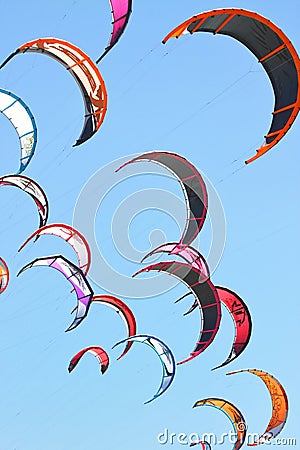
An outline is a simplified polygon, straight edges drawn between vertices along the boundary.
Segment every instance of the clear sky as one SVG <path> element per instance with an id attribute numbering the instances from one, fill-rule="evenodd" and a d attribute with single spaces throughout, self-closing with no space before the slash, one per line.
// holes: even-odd
<path id="1" fill-rule="evenodd" d="M 57 238 L 45 236 L 19 253 L 17 248 L 38 226 L 38 215 L 33 201 L 17 188 L 1 187 L 1 242 L 0 255 L 9 264 L 11 280 L 0 300 L 0 343 L 1 369 L 0 450 L 94 450 L 183 448 L 179 443 L 160 445 L 156 436 L 167 428 L 170 433 L 214 433 L 218 436 L 233 429 L 227 418 L 213 408 L 191 409 L 197 400 L 207 397 L 222 397 L 236 404 L 244 414 L 250 432 L 263 432 L 270 418 L 271 401 L 263 383 L 251 373 L 225 377 L 227 371 L 248 368 L 263 369 L 278 378 L 286 389 L 290 405 L 288 421 L 280 437 L 299 439 L 299 311 L 298 290 L 300 241 L 299 236 L 299 145 L 300 135 L 299 118 L 282 141 L 266 155 L 247 167 L 243 161 L 255 153 L 269 127 L 273 105 L 273 93 L 268 77 L 249 51 L 233 39 L 204 33 L 170 41 L 164 46 L 160 42 L 173 28 L 196 13 L 214 8 L 235 6 L 255 11 L 270 19 L 284 31 L 299 52 L 299 0 L 273 1 L 174 0 L 133 1 L 133 11 L 125 34 L 99 65 L 108 93 L 108 110 L 102 127 L 91 140 L 76 148 L 71 148 L 81 132 L 84 111 L 81 94 L 74 80 L 59 63 L 43 55 L 29 54 L 16 56 L 0 73 L 0 87 L 20 96 L 30 107 L 38 125 L 38 142 L 36 153 L 24 174 L 36 180 L 45 189 L 50 205 L 49 223 L 58 222 L 72 224 L 76 202 L 89 179 L 100 169 L 96 191 L 103 200 L 93 212 L 88 203 L 78 211 L 82 232 L 85 224 L 92 225 L 99 248 L 91 249 L 95 254 L 100 252 L 112 269 L 111 278 L 104 275 L 103 266 L 94 263 L 90 280 L 96 294 L 112 292 L 127 302 L 136 315 L 139 332 L 154 335 L 167 342 L 178 361 L 189 355 L 199 334 L 199 314 L 181 317 L 192 301 L 190 297 L 175 306 L 174 301 L 187 290 L 165 274 L 131 279 L 131 275 L 143 266 L 138 262 L 155 244 L 179 240 L 185 217 L 184 198 L 179 185 L 166 170 L 158 174 L 152 163 L 136 164 L 133 172 L 114 173 L 120 162 L 132 155 L 154 150 L 177 152 L 191 161 L 207 178 L 218 194 L 226 219 L 226 242 L 220 263 L 213 270 L 212 281 L 235 291 L 245 300 L 251 312 L 253 324 L 252 338 L 245 352 L 230 365 L 213 372 L 209 370 L 226 359 L 232 344 L 234 329 L 228 313 L 224 310 L 220 329 L 214 342 L 200 357 L 178 368 L 173 384 L 164 395 L 148 405 L 142 404 L 153 395 L 160 383 L 161 365 L 155 354 L 143 345 L 135 344 L 127 355 L 119 361 L 120 347 L 110 350 L 116 342 L 126 337 L 125 326 L 113 310 L 94 304 L 87 318 L 76 330 L 65 333 L 72 320 L 70 313 L 76 303 L 67 281 L 55 270 L 35 267 L 16 278 L 19 269 L 36 257 L 61 253 L 76 263 L 76 256 L 68 244 Z M 112 29 L 109 0 L 18 1 L 1 1 L 1 61 L 22 44 L 32 39 L 52 36 L 72 42 L 96 61 L 107 44 Z M 1 175 L 14 173 L 18 167 L 19 143 L 12 125 L 1 115 Z M 91 355 L 83 359 L 71 375 L 67 370 L 69 361 L 76 352 L 89 345 L 99 345 L 109 353 L 111 365 L 103 377 L 99 372 L 97 363 Z M 196 246 L 207 257 L 213 229 L 219 228 L 221 217 L 205 225 Z M 175 208 L 175 221 L 171 217 L 174 195 L 179 206 Z M 228 440 L 218 448 L 231 449 L 232 445 Z M 150 297 L 148 289 L 151 283 L 154 289 Z"/>

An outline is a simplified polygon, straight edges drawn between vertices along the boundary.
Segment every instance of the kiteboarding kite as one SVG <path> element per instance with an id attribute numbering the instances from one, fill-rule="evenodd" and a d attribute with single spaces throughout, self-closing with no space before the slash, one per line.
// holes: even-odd
<path id="1" fill-rule="evenodd" d="M 116 311 L 121 317 L 127 329 L 128 337 L 132 336 L 136 334 L 136 329 L 137 329 L 135 316 L 131 310 L 128 305 L 118 298 L 110 295 L 97 295 L 92 297 L 92 302 L 105 305 L 110 307 Z M 118 360 L 120 359 L 128 352 L 132 345 L 132 341 L 128 341 L 123 352 L 117 359 Z M 76 306 L 71 313 L 73 313 L 77 308 Z"/>
<path id="2" fill-rule="evenodd" d="M 10 121 L 14 127 L 18 135 L 20 144 L 21 152 L 20 165 L 17 174 L 22 173 L 26 168 L 30 162 L 34 154 L 37 142 L 37 129 L 35 120 L 28 106 L 23 101 L 23 100 L 11 92 L 5 90 L 0 88 L 0 112 L 4 114 Z"/>
<path id="3" fill-rule="evenodd" d="M 26 43 L 21 46 L 14 52 L 1 64 L 0 69 L 4 67 L 14 56 L 20 53 L 32 52 L 44 54 L 53 58 L 62 64 L 69 71 L 76 81 L 81 91 L 83 97 L 85 109 L 85 117 L 83 129 L 80 136 L 74 145 L 75 146 L 79 145 L 91 138 L 100 127 L 104 119 L 107 108 L 107 93 L 103 79 L 97 67 L 93 62 L 81 49 L 66 41 L 54 38 L 41 38 Z"/>
<path id="4" fill-rule="evenodd" d="M 203 282 L 210 278 L 210 273 L 208 265 L 204 257 L 199 251 L 194 248 L 190 246 L 179 247 L 177 243 L 169 243 L 161 246 L 150 252 L 143 258 L 141 262 L 145 262 L 143 261 L 154 254 L 161 253 L 168 253 L 168 255 L 177 255 L 184 259 L 187 263 L 201 272 L 203 277 Z"/>
<path id="5" fill-rule="evenodd" d="M 294 47 L 284 32 L 269 20 L 254 12 L 236 8 L 228 8 L 224 9 L 216 9 L 193 16 L 175 28 L 164 38 L 163 44 L 173 37 L 179 38 L 182 34 L 193 34 L 197 32 L 209 32 L 215 34 L 223 34 L 234 38 L 246 46 L 256 57 L 267 73 L 273 88 L 275 100 L 272 122 L 263 144 L 257 151 L 256 155 L 246 161 L 246 165 L 255 160 L 267 152 L 280 141 L 292 125 L 299 111 L 300 105 L 300 60 Z"/>
<path id="6" fill-rule="evenodd" d="M 134 342 L 140 342 L 149 346 L 155 351 L 159 358 L 162 364 L 163 372 L 161 383 L 157 391 L 152 398 L 143 404 L 146 404 L 151 402 L 163 394 L 168 388 L 171 384 L 174 378 L 175 374 L 176 366 L 174 357 L 170 349 L 164 342 L 157 338 L 153 336 L 147 335 L 135 335 L 118 342 L 113 347 L 125 342 L 129 341 Z"/>
<path id="7" fill-rule="evenodd" d="M 112 19 L 113 17 L 112 25 L 113 27 L 110 40 L 102 55 L 98 59 L 95 63 L 99 63 L 104 57 L 114 46 L 118 41 L 125 30 L 129 20 L 132 10 L 132 0 L 110 0 L 111 7 L 112 11 Z"/>
<path id="8" fill-rule="evenodd" d="M 239 450 L 242 446 L 245 440 L 247 427 L 244 418 L 242 414 L 236 406 L 229 402 L 223 399 L 217 398 L 208 398 L 201 400 L 197 401 L 192 407 L 206 406 L 210 406 L 218 409 L 222 411 L 230 420 L 233 426 L 235 432 L 236 440 L 233 450 Z"/>
<path id="9" fill-rule="evenodd" d="M 268 443 L 281 432 L 286 422 L 288 413 L 288 401 L 286 393 L 283 387 L 275 377 L 266 372 L 260 370 L 254 369 L 244 369 L 227 373 L 227 375 L 231 375 L 236 373 L 247 372 L 251 373 L 257 376 L 262 379 L 268 390 L 270 394 L 272 403 L 272 416 L 268 425 L 264 433 L 253 443 L 247 444 L 250 446 L 255 446 L 261 444 Z"/>
<path id="10" fill-rule="evenodd" d="M 17 275 L 18 276 L 27 269 L 37 266 L 46 266 L 54 268 L 64 275 L 65 278 L 72 284 L 77 296 L 77 306 L 75 319 L 66 331 L 69 331 L 77 327 L 87 315 L 94 293 L 87 279 L 82 270 L 62 255 L 56 255 L 52 256 L 47 256 L 38 258 L 24 266 Z"/>
<path id="11" fill-rule="evenodd" d="M 121 317 L 125 324 L 128 334 L 128 338 L 136 334 L 137 327 L 135 317 L 133 313 L 129 307 L 123 301 L 116 297 L 109 295 L 97 295 L 92 298 L 92 302 L 94 302 L 108 306 L 114 309 Z M 117 359 L 121 359 L 129 350 L 132 345 L 133 341 L 127 341 L 126 346 L 123 352 Z"/>
<path id="12" fill-rule="evenodd" d="M 0 185 L 13 186 L 21 189 L 32 197 L 35 202 L 37 206 L 40 218 L 39 227 L 45 226 L 47 221 L 49 209 L 48 205 L 48 201 L 45 193 L 38 183 L 30 178 L 23 175 L 9 175 L 0 177 Z"/>
<path id="13" fill-rule="evenodd" d="M 249 342 L 251 335 L 252 325 L 251 316 L 247 306 L 243 300 L 234 292 L 227 288 L 221 287 L 216 286 L 220 301 L 226 307 L 230 314 L 235 326 L 235 336 L 233 345 L 228 357 L 222 364 L 214 368 L 213 370 L 224 366 L 228 364 L 238 357 L 245 349 Z"/>
<path id="14" fill-rule="evenodd" d="M 90 346 L 78 352 L 71 360 L 68 369 L 69 373 L 71 373 L 85 353 L 90 353 L 96 357 L 100 365 L 100 370 L 103 375 L 108 368 L 109 362 L 109 357 L 105 350 L 98 346 Z"/>
<path id="15" fill-rule="evenodd" d="M 227 308 L 234 323 L 235 329 L 235 336 L 233 345 L 229 355 L 223 363 L 211 370 L 215 370 L 228 364 L 238 357 L 245 349 L 249 342 L 251 335 L 252 325 L 251 316 L 247 306 L 243 300 L 234 292 L 224 287 L 215 286 L 221 303 Z M 184 315 L 188 314 L 198 307 L 198 303 L 196 300 L 188 311 Z M 182 299 L 182 296 L 178 301 Z M 191 294 L 189 293 L 185 295 Z"/>
<path id="16" fill-rule="evenodd" d="M 144 272 L 153 271 L 166 272 L 170 275 L 174 276 L 187 285 L 197 300 L 202 320 L 202 327 L 199 338 L 193 351 L 191 352 L 189 357 L 176 364 L 182 364 L 193 359 L 203 352 L 211 343 L 215 337 L 220 325 L 221 313 L 220 302 L 217 291 L 210 280 L 203 281 L 201 272 L 194 268 L 186 264 L 172 261 L 170 262 L 163 262 L 151 265 L 144 268 L 137 272 L 134 276 Z"/>
<path id="17" fill-rule="evenodd" d="M 185 228 L 178 244 L 177 245 L 177 249 L 179 250 L 188 245 L 196 238 L 204 223 L 206 216 L 208 205 L 208 197 L 206 187 L 203 178 L 195 167 L 188 161 L 180 155 L 168 152 L 155 151 L 153 152 L 143 154 L 127 162 L 117 169 L 117 171 L 130 164 L 135 162 L 148 161 L 156 163 L 169 170 L 178 180 L 182 188 L 185 197 L 187 212 L 187 216 Z"/>
<path id="18" fill-rule="evenodd" d="M 0 294 L 2 294 L 4 292 L 8 285 L 9 281 L 9 270 L 7 265 L 5 261 L 1 258 L 0 259 Z"/>
<path id="19" fill-rule="evenodd" d="M 59 223 L 55 223 L 44 226 L 40 228 L 30 235 L 27 239 L 21 246 L 18 251 L 21 251 L 26 244 L 35 237 L 35 240 L 42 235 L 53 235 L 61 238 L 70 244 L 75 251 L 77 255 L 79 268 L 83 271 L 84 275 L 87 274 L 90 267 L 91 261 L 91 254 L 89 246 L 84 236 L 77 230 L 71 226 L 65 224 Z"/>

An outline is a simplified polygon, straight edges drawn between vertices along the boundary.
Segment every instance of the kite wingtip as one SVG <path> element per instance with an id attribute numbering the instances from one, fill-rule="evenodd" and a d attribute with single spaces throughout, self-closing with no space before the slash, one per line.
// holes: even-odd
<path id="1" fill-rule="evenodd" d="M 178 362 L 177 361 L 176 365 L 181 365 L 191 360 L 193 358 L 190 357 L 186 359 Z"/>
<path id="2" fill-rule="evenodd" d="M 115 170 L 115 173 L 117 173 L 122 169 L 128 164 L 130 163 L 126 162 L 124 163 Z"/>
<path id="3" fill-rule="evenodd" d="M 67 332 L 68 332 L 74 329 L 80 324 L 81 320 L 79 319 L 77 319 L 75 318 L 71 325 L 64 331 Z"/>
<path id="4" fill-rule="evenodd" d="M 141 273 L 145 272 L 146 271 L 146 267 L 145 269 L 141 269 L 136 272 L 132 275 L 132 278 L 134 278 Z"/>
<path id="5" fill-rule="evenodd" d="M 114 344 L 111 348 L 113 349 L 121 343 L 123 341 L 118 341 L 118 342 Z M 118 359 L 121 357 L 116 358 Z"/>
<path id="6" fill-rule="evenodd" d="M 146 255 L 141 259 L 140 263 L 142 264 L 145 260 L 145 258 L 146 260 L 149 255 L 150 254 L 148 254 Z"/>
<path id="7" fill-rule="evenodd" d="M 24 267 L 20 269 L 16 276 L 18 277 L 19 275 L 27 269 L 27 266 L 24 266 Z"/>
<path id="8" fill-rule="evenodd" d="M 117 357 L 117 361 L 119 361 L 127 352 L 125 349 L 124 352 L 120 355 Z"/>
<path id="9" fill-rule="evenodd" d="M 261 149 L 256 150 L 256 154 L 252 157 L 246 160 L 245 163 L 247 165 L 248 165 L 252 162 L 258 159 L 259 158 L 269 150 L 270 149 L 263 146 L 259 148 Z"/>
<path id="10" fill-rule="evenodd" d="M 148 404 L 154 400 L 155 400 L 156 396 L 154 396 L 154 397 L 145 402 L 144 401 L 144 405 Z"/>

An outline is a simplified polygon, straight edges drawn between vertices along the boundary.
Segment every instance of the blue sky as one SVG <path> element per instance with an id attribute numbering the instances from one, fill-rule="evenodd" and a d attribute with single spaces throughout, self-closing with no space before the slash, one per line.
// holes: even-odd
<path id="1" fill-rule="evenodd" d="M 179 153 L 191 161 L 211 182 L 218 194 L 226 215 L 227 235 L 223 256 L 212 277 L 213 282 L 236 291 L 247 303 L 253 319 L 253 334 L 247 350 L 230 365 L 213 372 L 209 370 L 225 360 L 231 347 L 234 329 L 226 310 L 214 343 L 197 359 L 178 368 L 173 384 L 163 396 L 148 405 L 142 404 L 158 389 L 161 373 L 160 363 L 148 347 L 136 344 L 122 360 L 116 361 L 121 347 L 111 350 L 115 342 L 125 337 L 123 323 L 110 308 L 93 306 L 86 320 L 74 331 L 67 333 L 75 300 L 65 279 L 53 269 L 35 268 L 15 278 L 21 267 L 38 256 L 61 253 L 75 262 L 76 256 L 66 243 L 54 237 L 44 237 L 17 254 L 18 247 L 37 228 L 38 216 L 33 201 L 16 188 L 1 187 L 1 255 L 10 267 L 11 281 L 1 299 L 0 334 L 1 374 L 0 443 L 3 450 L 125 449 L 161 449 L 156 436 L 166 428 L 175 433 L 210 432 L 220 435 L 232 429 L 228 419 L 213 408 L 191 409 L 195 401 L 210 396 L 227 398 L 242 410 L 251 432 L 263 432 L 269 420 L 271 403 L 263 383 L 251 373 L 225 377 L 227 369 L 259 368 L 273 374 L 285 386 L 290 404 L 288 422 L 280 436 L 300 440 L 298 423 L 300 399 L 297 378 L 299 363 L 297 351 L 299 310 L 297 292 L 299 265 L 299 119 L 280 143 L 266 155 L 245 168 L 243 161 L 254 154 L 269 126 L 273 104 L 273 93 L 267 76 L 249 51 L 229 37 L 207 35 L 187 36 L 162 46 L 161 41 L 170 30 L 195 13 L 214 8 L 234 6 L 256 11 L 274 22 L 286 33 L 299 52 L 299 0 L 277 1 L 230 1 L 159 0 L 144 2 L 134 1 L 130 22 L 121 40 L 99 65 L 108 93 L 108 111 L 101 129 L 90 141 L 74 149 L 72 145 L 80 133 L 83 121 L 83 105 L 78 86 L 62 66 L 50 58 L 31 54 L 16 56 L 0 73 L 0 87 L 19 95 L 30 107 L 38 125 L 38 143 L 35 156 L 24 174 L 37 180 L 47 193 L 50 205 L 50 221 L 72 224 L 74 208 L 82 189 L 95 172 L 107 166 L 111 169 L 111 186 L 118 180 L 114 171 L 120 158 L 154 149 Z M 166 282 L 167 291 L 152 297 L 144 295 L 142 280 L 128 280 L 141 266 L 135 258 L 121 254 L 124 233 L 127 229 L 136 254 L 144 255 L 150 248 L 149 238 L 173 241 L 179 238 L 185 215 L 184 204 L 178 211 L 179 226 L 166 212 L 151 207 L 135 215 L 130 224 L 114 219 L 115 243 L 112 238 L 111 225 L 119 205 L 138 192 L 151 198 L 151 188 L 166 191 L 184 201 L 179 184 L 167 175 L 153 173 L 153 165 L 145 163 L 134 166 L 136 176 L 128 178 L 124 168 L 124 180 L 108 191 L 94 217 L 85 208 L 83 221 L 94 222 L 95 234 L 99 249 L 113 269 L 119 272 L 138 294 L 125 297 L 121 286 L 112 283 L 112 290 L 130 305 L 137 318 L 139 332 L 156 335 L 171 347 L 177 360 L 183 359 L 193 347 L 199 332 L 198 313 L 182 318 L 191 298 L 174 306 L 174 300 L 185 292 L 184 286 L 177 283 L 173 289 L 167 275 L 153 278 L 153 283 Z M 67 40 L 78 46 L 95 61 L 106 46 L 111 30 L 110 6 L 108 0 L 32 2 L 1 2 L 1 61 L 20 45 L 35 38 L 52 36 Z M 1 120 L 1 174 L 5 175 L 17 171 L 19 154 L 18 139 L 9 121 L 3 116 Z M 83 359 L 72 375 L 67 372 L 69 361 L 76 352 L 88 345 L 99 345 L 108 351 L 112 363 L 104 377 L 99 373 L 96 361 L 91 356 Z M 200 237 L 199 248 L 206 256 L 211 240 L 211 228 L 207 220 Z M 91 281 L 96 294 L 106 292 L 101 284 L 101 269 L 93 266 L 98 282 Z M 230 449 L 233 445 L 226 441 L 220 448 Z M 160 193 L 155 191 L 152 198 L 160 200 Z"/>

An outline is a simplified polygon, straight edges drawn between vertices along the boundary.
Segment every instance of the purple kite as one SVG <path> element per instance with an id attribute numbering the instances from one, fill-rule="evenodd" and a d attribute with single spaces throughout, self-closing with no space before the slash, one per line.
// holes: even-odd
<path id="1" fill-rule="evenodd" d="M 62 255 L 56 255 L 52 256 L 49 256 L 38 258 L 24 266 L 17 275 L 18 276 L 23 272 L 29 268 L 37 266 L 47 266 L 52 267 L 61 272 L 72 285 L 77 295 L 77 306 L 75 319 L 66 331 L 69 331 L 77 327 L 87 315 L 94 293 L 87 279 L 82 270 Z"/>

